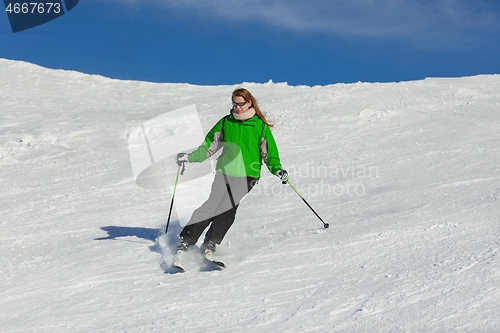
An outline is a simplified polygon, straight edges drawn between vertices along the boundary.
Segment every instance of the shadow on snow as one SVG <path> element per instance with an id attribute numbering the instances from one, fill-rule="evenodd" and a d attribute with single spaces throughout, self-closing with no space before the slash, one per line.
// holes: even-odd
<path id="1" fill-rule="evenodd" d="M 96 238 L 95 240 L 113 240 L 124 237 L 135 237 L 155 242 L 160 235 L 162 231 L 158 229 L 147 228 L 137 227 L 111 226 L 107 226 L 105 227 L 101 227 L 102 230 L 107 232 L 109 236 L 105 237 Z"/>

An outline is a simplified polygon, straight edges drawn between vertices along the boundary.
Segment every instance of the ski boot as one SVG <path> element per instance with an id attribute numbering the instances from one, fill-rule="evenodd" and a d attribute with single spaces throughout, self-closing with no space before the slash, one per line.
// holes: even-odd
<path id="1" fill-rule="evenodd" d="M 216 249 L 216 243 L 206 238 L 205 239 L 203 243 L 200 248 L 200 250 L 203 256 L 208 259 L 211 259 L 212 255 L 215 253 Z"/>
<path id="2" fill-rule="evenodd" d="M 188 242 L 182 239 L 181 240 L 177 246 L 177 251 L 174 257 L 174 261 L 172 266 L 178 269 L 184 273 L 185 269 L 182 264 L 182 260 L 185 256 L 186 255 L 190 245 L 189 244 Z"/>

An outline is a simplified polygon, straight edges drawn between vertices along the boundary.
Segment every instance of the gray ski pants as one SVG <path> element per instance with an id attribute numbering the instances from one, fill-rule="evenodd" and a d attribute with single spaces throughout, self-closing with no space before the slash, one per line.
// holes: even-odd
<path id="1" fill-rule="evenodd" d="M 237 209 L 242 198 L 255 186 L 257 179 L 250 177 L 230 177 L 221 173 L 217 173 L 212 184 L 210 196 L 199 208 L 194 211 L 190 220 L 181 232 L 180 237 L 190 245 L 194 245 L 207 227 L 212 224 L 207 232 L 206 238 L 220 244 L 227 232 L 234 222 Z"/>

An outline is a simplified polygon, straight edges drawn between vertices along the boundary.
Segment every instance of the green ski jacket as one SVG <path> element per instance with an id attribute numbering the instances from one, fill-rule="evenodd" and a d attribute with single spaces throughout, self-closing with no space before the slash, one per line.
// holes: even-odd
<path id="1" fill-rule="evenodd" d="M 189 162 L 202 162 L 216 153 L 219 149 L 224 148 L 217 161 L 216 167 L 216 171 L 232 177 L 252 177 L 258 179 L 260 178 L 261 166 L 263 162 L 267 165 L 268 170 L 273 174 L 282 169 L 276 143 L 270 129 L 257 114 L 247 120 L 242 121 L 235 119 L 232 113 L 220 119 L 212 129 L 207 134 L 203 143 L 194 151 L 188 157 Z"/>

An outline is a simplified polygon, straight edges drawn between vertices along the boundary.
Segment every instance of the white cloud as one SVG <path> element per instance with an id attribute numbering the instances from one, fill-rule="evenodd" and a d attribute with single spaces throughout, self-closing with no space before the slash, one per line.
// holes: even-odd
<path id="1" fill-rule="evenodd" d="M 199 19 L 215 19 L 236 23 L 240 22 L 246 24 L 252 22 L 299 31 L 321 32 L 335 35 L 401 39 L 425 46 L 464 44 L 477 42 L 478 38 L 498 41 L 500 33 L 500 3 L 486 0 L 286 0 L 121 0 L 99 0 L 133 4 L 147 3 Z"/>

